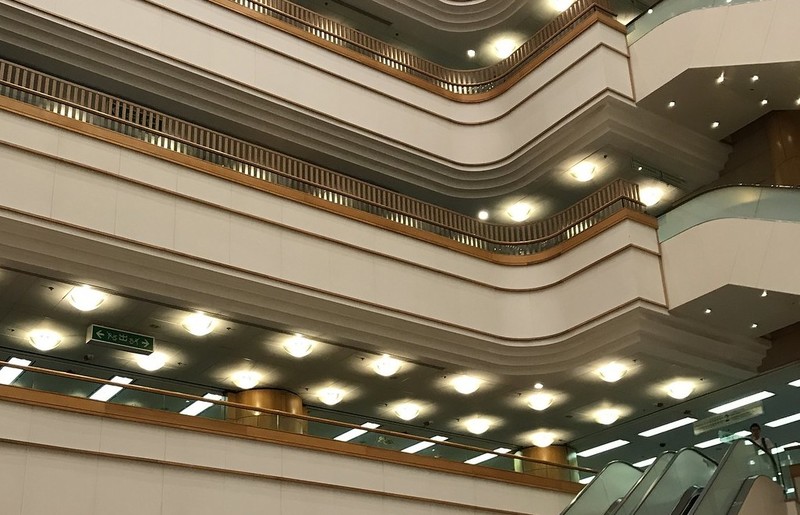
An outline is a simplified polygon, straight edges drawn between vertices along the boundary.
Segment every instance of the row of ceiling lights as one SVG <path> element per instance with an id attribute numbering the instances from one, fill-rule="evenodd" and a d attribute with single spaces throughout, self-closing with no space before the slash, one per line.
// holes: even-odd
<path id="1" fill-rule="evenodd" d="M 87 286 L 80 286 L 72 289 L 66 298 L 74 308 L 85 312 L 97 309 L 106 299 L 107 294 Z M 187 315 L 182 322 L 182 327 L 193 336 L 204 336 L 210 334 L 216 326 L 216 320 L 200 311 Z M 51 329 L 38 328 L 29 333 L 29 340 L 34 347 L 41 351 L 48 351 L 58 347 L 63 337 Z M 303 358 L 312 353 L 316 343 L 297 333 L 283 343 L 284 351 L 296 358 Z M 404 362 L 389 355 L 385 354 L 372 361 L 371 367 L 376 374 L 385 377 L 393 376 L 402 369 Z M 537 383 L 533 386 L 536 391 L 526 398 L 527 404 L 532 410 L 543 411 L 549 408 L 555 400 L 555 394 L 544 391 L 544 385 Z M 472 394 L 480 388 L 484 381 L 478 377 L 464 374 L 453 377 L 450 383 L 455 391 L 464 395 Z M 231 377 L 231 381 L 239 388 L 245 390 L 255 388 L 262 380 L 262 375 L 253 370 L 238 370 Z M 596 372 L 603 381 L 612 383 L 621 380 L 627 373 L 628 369 L 622 363 L 612 362 L 598 368 Z M 136 359 L 139 366 L 148 371 L 156 371 L 166 364 L 168 357 L 157 351 L 149 355 L 137 355 Z M 413 402 L 402 402 L 393 407 L 394 413 L 401 419 L 407 421 L 415 419 L 423 409 L 420 404 Z M 318 399 L 326 405 L 333 406 L 344 400 L 347 391 L 333 387 L 326 387 L 317 392 Z M 687 398 L 694 390 L 694 383 L 680 379 L 667 385 L 666 392 L 676 399 Z M 464 421 L 465 429 L 474 434 L 482 434 L 492 427 L 494 420 L 484 417 L 474 417 Z M 599 424 L 610 425 L 617 421 L 621 414 L 620 410 L 612 408 L 603 408 L 595 411 L 593 417 Z M 536 432 L 532 438 L 535 445 L 544 446 L 550 445 L 556 436 L 550 432 Z"/>
<path id="2" fill-rule="evenodd" d="M 658 186 L 649 186 L 639 188 L 639 197 L 642 203 L 647 207 L 653 206 L 660 202 L 665 193 L 665 188 Z M 516 222 L 523 222 L 529 219 L 533 211 L 533 207 L 529 202 L 520 201 L 507 208 L 506 215 L 512 220 Z M 577 182 L 588 182 L 594 177 L 595 169 L 595 165 L 588 161 L 583 161 L 569 169 L 569 173 Z M 488 220 L 490 216 L 488 210 L 482 210 L 478 212 L 478 218 L 483 221 Z M 637 171 L 642 171 L 643 167 L 639 165 Z"/>
<path id="3" fill-rule="evenodd" d="M 751 324 L 750 322 L 750 328 L 753 329 L 757 329 L 760 325 L 756 322 L 752 322 Z M 709 315 L 714 311 L 709 307 L 708 307 L 704 309 L 704 314 Z M 764 298 L 768 296 L 768 292 L 767 290 L 763 290 L 759 297 Z"/>

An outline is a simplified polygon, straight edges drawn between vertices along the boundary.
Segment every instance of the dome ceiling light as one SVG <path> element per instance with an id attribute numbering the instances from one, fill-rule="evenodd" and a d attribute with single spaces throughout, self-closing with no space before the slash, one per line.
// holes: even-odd
<path id="1" fill-rule="evenodd" d="M 645 206 L 650 207 L 658 203 L 662 198 L 664 194 L 663 188 L 659 187 L 645 187 L 640 189 L 639 194 L 640 200 Z"/>
<path id="2" fill-rule="evenodd" d="M 386 354 L 385 354 L 373 363 L 373 370 L 378 374 L 385 377 L 390 377 L 397 373 L 400 369 L 402 365 L 402 362 Z"/>
<path id="3" fill-rule="evenodd" d="M 494 43 L 494 49 L 496 54 L 500 59 L 504 59 L 510 56 L 516 49 L 517 45 L 512 39 L 508 38 L 501 38 Z"/>
<path id="4" fill-rule="evenodd" d="M 147 371 L 155 371 L 161 369 L 166 363 L 167 359 L 165 354 L 156 351 L 148 355 L 137 354 L 135 359 L 139 367 Z"/>
<path id="5" fill-rule="evenodd" d="M 610 425 L 617 421 L 620 415 L 619 410 L 613 409 L 602 409 L 595 412 L 594 417 L 595 421 L 603 425 Z"/>
<path id="6" fill-rule="evenodd" d="M 201 312 L 196 312 L 186 317 L 182 323 L 182 327 L 191 334 L 197 336 L 205 336 L 213 331 L 215 324 L 215 320 Z"/>
<path id="7" fill-rule="evenodd" d="M 37 349 L 45 352 L 56 348 L 61 343 L 62 339 L 61 335 L 54 331 L 46 329 L 37 329 L 29 332 L 29 337 L 31 344 Z"/>
<path id="8" fill-rule="evenodd" d="M 551 446 L 555 440 L 555 435 L 550 432 L 545 432 L 541 431 L 533 434 L 531 438 L 532 443 L 537 447 L 542 448 Z"/>
<path id="9" fill-rule="evenodd" d="M 562 12 L 568 9 L 576 0 L 550 0 L 551 5 L 557 12 Z"/>
<path id="10" fill-rule="evenodd" d="M 71 290 L 67 296 L 68 301 L 76 310 L 87 312 L 97 309 L 104 301 L 107 296 L 103 293 L 88 286 L 84 285 L 85 286 L 76 287 Z"/>
<path id="11" fill-rule="evenodd" d="M 234 373 L 231 377 L 232 382 L 239 388 L 243 390 L 248 390 L 253 388 L 258 385 L 261 379 L 261 374 L 251 370 L 242 370 Z"/>
<path id="12" fill-rule="evenodd" d="M 465 421 L 465 426 L 468 431 L 473 434 L 479 435 L 485 433 L 491 426 L 491 421 L 485 418 L 477 417 L 476 418 L 472 418 Z"/>
<path id="13" fill-rule="evenodd" d="M 616 382 L 626 375 L 627 371 L 627 367 L 617 362 L 612 362 L 600 367 L 597 371 L 602 380 L 608 382 Z"/>
<path id="14" fill-rule="evenodd" d="M 536 393 L 528 397 L 527 403 L 530 408 L 537 411 L 543 411 L 550 407 L 554 401 L 554 397 L 549 394 L 541 392 Z"/>
<path id="15" fill-rule="evenodd" d="M 473 393 L 479 389 L 482 383 L 482 380 L 476 377 L 465 375 L 461 375 L 453 378 L 452 384 L 455 390 L 459 393 L 466 395 Z"/>
<path id="16" fill-rule="evenodd" d="M 695 387 L 693 383 L 689 381 L 679 380 L 681 381 L 675 381 L 667 385 L 667 392 L 669 396 L 675 399 L 681 400 L 686 398 L 693 393 Z"/>
<path id="17" fill-rule="evenodd" d="M 344 391 L 340 389 L 332 387 L 324 388 L 318 392 L 318 396 L 319 400 L 328 406 L 332 406 L 337 404 L 343 400 L 344 396 Z"/>
<path id="18" fill-rule="evenodd" d="M 394 409 L 395 414 L 400 418 L 405 421 L 409 421 L 415 419 L 419 415 L 420 411 L 420 406 L 412 402 L 408 402 L 397 405 Z"/>
<path id="19" fill-rule="evenodd" d="M 312 352 L 314 343 L 300 334 L 296 334 L 286 341 L 283 346 L 284 349 L 287 353 L 296 358 L 301 358 L 308 355 Z"/>
<path id="20" fill-rule="evenodd" d="M 595 166 L 589 162 L 583 161 L 570 169 L 570 173 L 574 179 L 580 182 L 586 182 L 591 180 L 594 176 Z"/>
<path id="21" fill-rule="evenodd" d="M 484 221 L 488 219 L 489 218 L 489 214 L 488 211 L 484 210 L 480 210 L 477 216 L 480 220 Z"/>
<path id="22" fill-rule="evenodd" d="M 532 207 L 530 204 L 523 202 L 517 202 L 508 208 L 507 211 L 508 216 L 513 220 L 517 222 L 522 222 L 526 220 L 530 217 L 532 211 Z"/>

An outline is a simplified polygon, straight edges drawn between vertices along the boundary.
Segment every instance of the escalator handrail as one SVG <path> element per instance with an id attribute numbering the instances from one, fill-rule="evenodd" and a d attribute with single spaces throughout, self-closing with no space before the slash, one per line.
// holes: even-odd
<path id="1" fill-rule="evenodd" d="M 605 465 L 594 477 L 592 481 L 584 487 L 562 511 L 559 515 L 566 515 L 569 511 L 582 497 L 589 489 L 590 486 L 605 472 L 612 466 L 618 464 L 626 465 L 640 472 L 640 469 L 627 462 L 619 460 L 613 460 Z"/>
<path id="2" fill-rule="evenodd" d="M 656 457 L 652 464 L 645 469 L 641 477 L 637 481 L 631 488 L 614 510 L 608 515 L 615 515 L 619 510 L 625 503 L 629 498 L 629 497 L 636 489 L 646 478 L 647 475 L 650 470 L 661 458 L 666 456 L 671 455 L 673 460 L 678 453 L 677 451 L 664 451 Z M 658 480 L 657 477 L 653 484 Z M 667 470 L 665 467 L 664 472 Z M 667 468 L 670 466 L 668 464 Z"/>

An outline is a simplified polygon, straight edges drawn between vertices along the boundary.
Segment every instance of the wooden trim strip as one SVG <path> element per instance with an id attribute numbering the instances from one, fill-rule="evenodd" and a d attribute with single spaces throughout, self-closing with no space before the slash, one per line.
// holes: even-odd
<path id="1" fill-rule="evenodd" d="M 0 400 L 21 404 L 100 417 L 203 433 L 257 441 L 267 443 L 404 465 L 419 468 L 569 493 L 577 493 L 583 486 L 567 481 L 528 475 L 486 467 L 474 466 L 432 458 L 315 437 L 237 424 L 229 422 L 188 416 L 173 413 L 89 400 L 17 387 L 0 385 Z"/>

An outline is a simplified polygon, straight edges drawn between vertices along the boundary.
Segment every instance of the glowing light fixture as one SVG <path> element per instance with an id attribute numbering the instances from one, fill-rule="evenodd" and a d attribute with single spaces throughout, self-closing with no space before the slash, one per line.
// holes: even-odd
<path id="1" fill-rule="evenodd" d="M 768 105 L 768 99 L 762 99 L 760 103 L 761 106 L 765 106 Z"/>
<path id="2" fill-rule="evenodd" d="M 704 311 L 705 314 L 710 314 L 712 313 L 712 309 L 710 308 L 706 308 Z"/>
<path id="3" fill-rule="evenodd" d="M 711 127 L 712 129 L 716 129 L 720 126 L 720 122 L 719 121 L 715 121 L 711 123 Z"/>
<path id="4" fill-rule="evenodd" d="M 618 410 L 614 409 L 603 409 L 596 411 L 594 417 L 595 421 L 603 425 L 611 425 L 619 419 L 620 414 Z"/>
<path id="5" fill-rule="evenodd" d="M 418 416 L 420 412 L 420 406 L 414 403 L 409 402 L 397 405 L 394 409 L 395 414 L 404 421 L 408 421 L 412 420 Z"/>
<path id="6" fill-rule="evenodd" d="M 485 433 L 491 426 L 491 422 L 485 418 L 472 418 L 465 421 L 465 426 L 467 430 L 471 433 L 478 435 Z"/>
<path id="7" fill-rule="evenodd" d="M 512 40 L 508 38 L 503 38 L 496 41 L 494 45 L 494 49 L 496 54 L 499 58 L 504 59 L 508 57 L 513 53 L 516 48 L 516 43 Z"/>
<path id="8" fill-rule="evenodd" d="M 537 382 L 534 386 L 535 389 L 539 390 L 544 388 L 544 385 L 542 383 L 538 382 Z"/>
<path id="9" fill-rule="evenodd" d="M 385 354 L 373 363 L 373 369 L 378 374 L 385 377 L 389 377 L 397 373 L 400 369 L 402 365 L 402 362 L 386 354 Z"/>
<path id="10" fill-rule="evenodd" d="M 296 358 L 301 358 L 310 354 L 313 349 L 313 342 L 300 334 L 296 334 L 286 341 L 283 346 L 284 349 L 287 353 Z"/>
<path id="11" fill-rule="evenodd" d="M 448 440 L 448 437 L 442 436 L 434 436 L 430 439 L 435 441 L 422 441 L 401 450 L 404 453 L 413 454 L 434 446 L 436 442 L 440 442 Z"/>
<path id="12" fill-rule="evenodd" d="M 800 413 L 796 413 L 796 414 L 778 419 L 764 424 L 768 427 L 773 428 L 778 427 L 792 423 L 800 420 Z"/>
<path id="13" fill-rule="evenodd" d="M 61 342 L 61 335 L 54 331 L 46 329 L 37 329 L 30 332 L 29 337 L 31 344 L 37 349 L 41 351 L 48 351 L 57 347 Z"/>
<path id="14" fill-rule="evenodd" d="M 344 396 L 344 391 L 340 389 L 332 387 L 324 388 L 318 392 L 318 397 L 320 401 L 327 405 L 332 406 L 337 404 L 343 400 Z"/>
<path id="15" fill-rule="evenodd" d="M 589 457 L 611 450 L 621 447 L 630 443 L 631 442 L 624 440 L 620 439 L 599 446 L 582 451 L 577 453 L 577 456 L 582 457 Z"/>
<path id="16" fill-rule="evenodd" d="M 709 412 L 717 414 L 724 413 L 743 406 L 774 396 L 774 392 L 763 391 L 730 402 L 710 409 Z"/>
<path id="17" fill-rule="evenodd" d="M 646 437 L 650 437 L 670 431 L 674 429 L 688 425 L 693 423 L 698 420 L 695 418 L 687 417 L 682 419 L 671 422 L 643 432 L 639 433 L 639 436 Z"/>
<path id="18" fill-rule="evenodd" d="M 484 210 L 480 210 L 478 214 L 478 218 L 481 220 L 486 220 L 489 218 L 489 214 L 488 211 Z"/>
<path id="19" fill-rule="evenodd" d="M 750 82 L 756 82 L 758 81 L 760 77 L 757 75 L 753 75 L 750 80 L 752 81 Z"/>
<path id="20" fill-rule="evenodd" d="M 467 56 L 470 58 L 474 58 L 476 55 L 476 51 L 473 49 L 468 49 L 466 52 Z"/>
<path id="21" fill-rule="evenodd" d="M 703 449 L 714 446 L 719 445 L 723 443 L 720 438 L 715 438 L 710 440 L 709 440 L 696 444 L 695 443 L 695 447 Z M 733 434 L 737 437 L 742 438 L 746 437 L 750 435 L 750 431 L 740 431 Z"/>
<path id="22" fill-rule="evenodd" d="M 91 311 L 98 308 L 104 301 L 106 297 L 104 293 L 85 285 L 83 286 L 73 288 L 67 296 L 69 303 L 75 308 L 81 311 Z"/>
<path id="23" fill-rule="evenodd" d="M 237 387 L 243 390 L 248 390 L 253 388 L 258 385 L 261 379 L 261 374 L 251 370 L 241 370 L 234 373 L 230 378 Z"/>
<path id="24" fill-rule="evenodd" d="M 763 290 L 760 296 L 763 297 L 767 297 L 768 295 L 768 294 L 767 290 Z"/>
<path id="25" fill-rule="evenodd" d="M 656 457 L 652 457 L 652 458 L 647 459 L 633 464 L 634 467 L 641 468 L 646 467 L 652 464 L 656 459 Z"/>
<path id="26" fill-rule="evenodd" d="M 473 393 L 479 389 L 482 383 L 481 379 L 467 375 L 461 375 L 453 379 L 452 384 L 455 390 L 459 393 L 466 395 Z"/>
<path id="27" fill-rule="evenodd" d="M 551 4 L 553 8 L 559 12 L 562 12 L 569 8 L 576 0 L 551 0 Z"/>
<path id="28" fill-rule="evenodd" d="M 196 312 L 186 317 L 182 323 L 182 327 L 191 334 L 197 336 L 203 336 L 212 332 L 215 325 L 214 319 L 201 312 Z"/>
<path id="29" fill-rule="evenodd" d="M 196 416 L 204 411 L 214 405 L 213 402 L 203 401 L 195 401 L 181 411 L 180 414 L 191 416 Z M 214 401 L 219 401 L 223 400 L 223 396 L 216 394 L 208 393 L 203 396 L 204 399 L 208 399 Z"/>
<path id="30" fill-rule="evenodd" d="M 677 399 L 684 399 L 690 395 L 694 390 L 694 384 L 689 381 L 675 381 L 667 385 L 667 392 L 670 397 Z"/>
<path id="31" fill-rule="evenodd" d="M 497 457 L 498 455 L 494 453 L 500 453 L 505 454 L 511 452 L 511 449 L 501 447 L 501 448 L 494 449 L 493 453 L 489 453 L 485 453 L 467 460 L 464 462 L 465 464 L 476 465 Z"/>
<path id="32" fill-rule="evenodd" d="M 717 84 L 722 84 L 725 80 L 725 72 L 723 71 L 715 80 Z"/>
<path id="33" fill-rule="evenodd" d="M 668 101 L 667 107 L 671 109 L 672 108 L 676 107 L 676 102 L 674 101 L 670 101 L 669 103 Z"/>
<path id="34" fill-rule="evenodd" d="M 796 380 L 795 380 L 789 383 L 788 384 L 788 385 L 796 387 L 800 387 L 800 379 Z"/>
<path id="35" fill-rule="evenodd" d="M 586 182 L 592 179 L 594 174 L 595 168 L 592 164 L 586 161 L 583 161 L 570 169 L 570 173 L 577 181 L 582 182 Z"/>
<path id="36" fill-rule="evenodd" d="M 650 207 L 658 203 L 662 198 L 664 194 L 663 188 L 657 187 L 646 187 L 640 189 L 640 199 L 645 206 Z"/>
<path id="37" fill-rule="evenodd" d="M 507 211 L 508 216 L 513 220 L 517 222 L 522 222 L 526 220 L 531 216 L 532 208 L 530 204 L 523 202 L 517 202 L 508 208 Z"/>
<path id="38" fill-rule="evenodd" d="M 166 363 L 167 359 L 166 355 L 160 352 L 153 352 L 152 354 L 146 355 L 137 354 L 135 359 L 139 367 L 147 371 L 156 371 L 163 367 Z"/>
<path id="39" fill-rule="evenodd" d="M 539 392 L 541 393 L 535 393 L 528 397 L 527 402 L 528 406 L 533 409 L 537 411 L 544 411 L 552 405 L 554 399 L 552 395 L 545 393 Z"/>
<path id="40" fill-rule="evenodd" d="M 367 422 L 363 424 L 362 423 L 361 427 L 366 429 L 352 429 L 334 438 L 334 440 L 345 442 L 347 442 L 362 435 L 367 433 L 369 429 L 375 429 L 381 426 L 375 423 Z"/>
<path id="41" fill-rule="evenodd" d="M 109 400 L 119 393 L 123 388 L 122 386 L 118 386 L 106 384 L 102 386 L 91 395 L 90 395 L 89 399 L 101 401 L 105 402 Z M 119 376 L 114 376 L 109 381 L 120 384 L 129 384 L 134 380 L 130 378 Z"/>
<path id="42" fill-rule="evenodd" d="M 594 480 L 595 476 L 589 476 L 579 480 L 579 483 L 585 485 L 590 483 Z"/>
<path id="43" fill-rule="evenodd" d="M 24 371 L 20 369 L 9 366 L 3 366 L 0 370 L 0 384 L 5 385 L 11 385 Z M 15 357 L 11 357 L 7 362 L 11 365 L 29 366 L 33 363 L 29 360 Z"/>
<path id="44" fill-rule="evenodd" d="M 531 440 L 534 446 L 542 448 L 549 447 L 555 440 L 555 434 L 548 432 L 538 432 L 533 434 Z"/>
<path id="45" fill-rule="evenodd" d="M 597 371 L 601 379 L 607 382 L 616 382 L 626 375 L 628 369 L 623 365 L 616 362 L 612 362 L 600 367 Z"/>
<path id="46" fill-rule="evenodd" d="M 758 324 L 756 323 L 752 323 L 750 327 L 751 329 L 755 329 L 758 328 Z"/>

